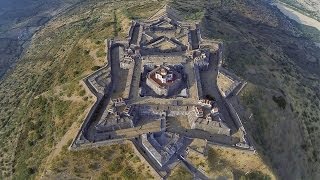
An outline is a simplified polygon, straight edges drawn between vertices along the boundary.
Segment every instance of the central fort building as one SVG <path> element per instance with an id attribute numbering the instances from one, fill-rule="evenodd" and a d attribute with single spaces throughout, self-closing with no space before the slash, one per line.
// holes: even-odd
<path id="1" fill-rule="evenodd" d="M 182 77 L 180 73 L 169 67 L 161 65 L 162 66 L 157 67 L 150 72 L 148 73 L 146 83 L 157 95 L 160 95 L 167 96 L 171 94 L 176 91 L 179 86 L 180 86 Z"/>

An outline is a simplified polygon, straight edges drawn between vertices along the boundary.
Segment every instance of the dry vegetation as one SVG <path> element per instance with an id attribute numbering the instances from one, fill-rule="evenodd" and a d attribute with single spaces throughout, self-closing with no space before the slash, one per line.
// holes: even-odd
<path id="1" fill-rule="evenodd" d="M 176 47 L 175 44 L 172 43 L 167 41 L 164 41 L 154 46 L 156 48 L 160 48 L 158 49 L 163 50 L 172 49 Z"/>
<path id="2" fill-rule="evenodd" d="M 263 161 L 257 154 L 253 154 L 250 152 L 243 151 L 231 148 L 227 148 L 215 146 L 212 146 L 212 149 L 209 149 L 208 156 L 209 165 L 211 169 L 215 169 L 215 168 L 219 169 L 219 163 L 215 163 L 215 160 L 216 161 L 220 162 L 220 166 L 221 165 L 225 164 L 226 167 L 223 167 L 228 169 L 228 171 L 232 170 L 234 175 L 239 175 L 239 172 L 243 172 L 247 173 L 257 171 L 268 176 L 272 179 L 276 178 L 267 166 Z"/>
<path id="3" fill-rule="evenodd" d="M 241 177 L 251 179 L 245 175 L 253 172 L 259 174 L 257 177 L 268 179 L 275 179 L 274 175 L 264 163 L 262 159 L 258 155 L 251 152 L 229 148 L 225 147 L 211 146 L 208 150 L 207 156 L 203 156 L 203 155 L 191 150 L 188 155 L 188 160 L 198 168 L 202 169 L 206 174 L 209 178 L 216 179 L 220 177 L 224 177 L 228 179 L 233 179 L 236 177 L 240 178 Z"/>
<path id="4" fill-rule="evenodd" d="M 167 178 L 170 180 L 191 180 L 193 179 L 193 175 L 188 171 L 185 169 L 187 168 L 182 165 L 183 164 L 179 164 L 173 169 L 172 170 L 170 176 Z"/>
<path id="5" fill-rule="evenodd" d="M 134 152 L 130 145 L 131 144 L 125 144 L 121 145 L 113 145 L 105 147 L 101 147 L 87 150 L 75 151 L 71 151 L 67 150 L 67 146 L 64 146 L 62 152 L 49 164 L 47 173 L 41 178 L 48 179 L 72 179 L 76 178 L 89 179 L 112 179 L 116 178 L 131 179 L 152 179 L 153 177 L 150 172 L 150 167 L 147 167 Z"/>

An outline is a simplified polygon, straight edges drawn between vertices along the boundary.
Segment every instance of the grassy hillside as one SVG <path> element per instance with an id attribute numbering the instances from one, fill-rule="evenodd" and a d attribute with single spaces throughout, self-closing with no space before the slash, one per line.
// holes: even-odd
<path id="1" fill-rule="evenodd" d="M 319 154 L 320 144 L 319 137 L 320 107 L 319 81 L 320 49 L 315 46 L 311 39 L 307 38 L 297 25 L 286 18 L 276 9 L 263 2 L 250 0 L 230 0 L 226 1 L 217 1 L 203 2 L 207 10 L 202 21 L 203 33 L 208 37 L 223 39 L 225 43 L 225 59 L 224 66 L 248 81 L 249 84 L 240 95 L 240 103 L 246 106 L 245 111 L 242 115 L 245 122 L 245 126 L 254 138 L 258 152 L 264 156 L 266 161 L 270 163 L 281 179 L 310 179 L 319 178 L 320 171 L 319 167 Z M 179 0 L 177 8 L 188 9 L 189 3 Z"/>
<path id="2" fill-rule="evenodd" d="M 89 179 L 91 178 L 105 180 L 103 179 L 117 178 L 121 177 L 123 179 L 150 179 L 154 178 L 151 172 L 150 167 L 146 166 L 144 162 L 137 156 L 130 145 L 126 144 L 122 145 L 115 145 L 87 150 L 78 151 L 74 152 L 67 150 L 67 146 L 64 146 L 60 154 L 50 162 L 50 167 L 49 165 L 48 170 L 42 178 L 47 179 L 71 179 L 76 178 Z"/>
<path id="3" fill-rule="evenodd" d="M 216 179 L 220 177 L 228 177 L 229 174 L 231 176 L 227 179 L 235 179 L 258 180 L 270 180 L 275 179 L 273 174 L 263 162 L 258 155 L 235 149 L 231 148 L 217 147 L 213 147 L 209 148 L 207 157 L 205 162 L 209 165 L 210 172 Z"/>

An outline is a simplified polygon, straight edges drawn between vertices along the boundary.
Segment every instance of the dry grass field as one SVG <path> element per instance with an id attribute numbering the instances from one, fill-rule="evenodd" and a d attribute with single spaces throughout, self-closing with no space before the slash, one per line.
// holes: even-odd
<path id="1" fill-rule="evenodd" d="M 154 178 L 150 172 L 150 167 L 147 167 L 143 162 L 134 152 L 130 144 L 124 144 L 122 145 L 112 145 L 112 146 L 96 148 L 88 150 L 84 150 L 73 152 L 67 150 L 67 146 L 64 146 L 62 151 L 60 152 L 58 156 L 53 159 L 48 166 L 47 171 L 43 175 L 38 177 L 40 179 L 42 178 L 47 179 L 71 179 L 75 178 L 86 179 L 105 179 L 112 178 L 135 179 L 150 179 Z"/>
<path id="2" fill-rule="evenodd" d="M 169 177 L 167 178 L 170 180 L 192 180 L 193 178 L 192 174 L 188 171 L 186 170 L 186 166 L 185 168 L 181 163 L 179 164 L 173 169 L 172 170 L 172 171 Z"/>
<path id="3" fill-rule="evenodd" d="M 264 176 L 273 179 L 277 179 L 274 175 L 259 156 L 250 152 L 236 149 L 232 148 L 222 147 L 210 145 L 208 148 L 208 154 L 205 156 L 195 151 L 190 150 L 187 157 L 188 161 L 205 172 L 207 176 L 213 179 L 216 179 L 220 177 L 224 177 L 228 179 L 233 179 L 236 177 L 240 177 L 251 172 L 258 172 Z"/>

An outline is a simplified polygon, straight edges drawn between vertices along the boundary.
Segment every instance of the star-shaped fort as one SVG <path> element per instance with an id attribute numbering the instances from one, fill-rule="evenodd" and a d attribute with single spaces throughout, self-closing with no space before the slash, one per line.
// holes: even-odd
<path id="1" fill-rule="evenodd" d="M 141 154 L 160 177 L 165 178 L 178 161 L 184 163 L 189 170 L 197 177 L 201 179 L 207 179 L 205 172 L 198 169 L 188 160 L 188 155 L 192 151 L 199 153 L 205 153 L 205 147 L 209 144 L 221 146 L 227 146 L 254 152 L 255 151 L 236 111 L 232 104 L 228 101 L 229 97 L 237 96 L 246 83 L 238 77 L 221 66 L 223 61 L 223 45 L 221 41 L 205 39 L 201 35 L 201 31 L 198 24 L 184 22 L 178 18 L 170 7 L 166 6 L 146 21 L 133 21 L 126 41 L 122 40 L 106 40 L 107 64 L 103 67 L 84 79 L 85 83 L 97 99 L 84 121 L 79 132 L 70 146 L 71 150 L 104 146 L 131 141 L 136 148 L 136 152 Z"/>

